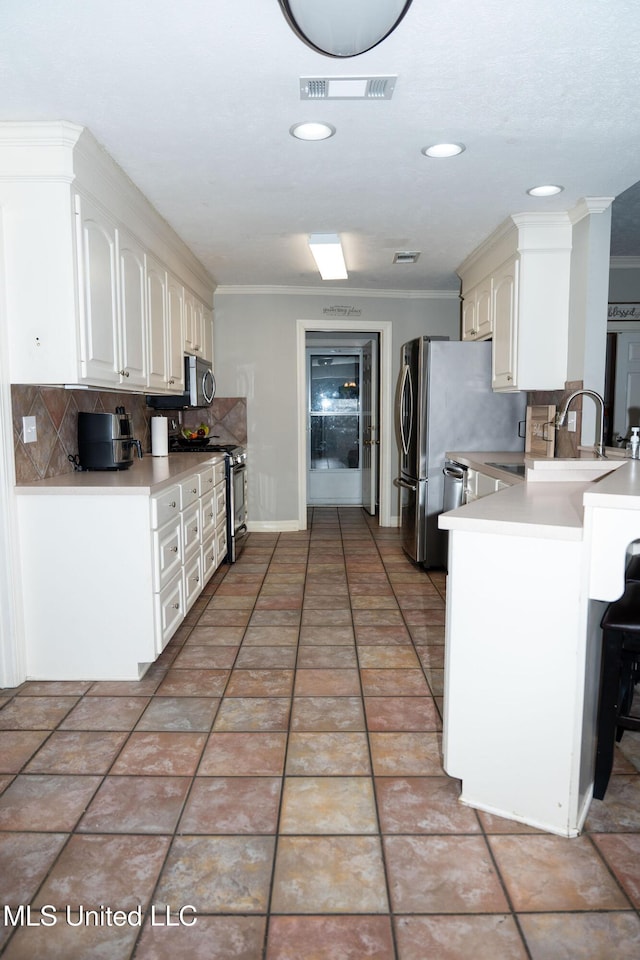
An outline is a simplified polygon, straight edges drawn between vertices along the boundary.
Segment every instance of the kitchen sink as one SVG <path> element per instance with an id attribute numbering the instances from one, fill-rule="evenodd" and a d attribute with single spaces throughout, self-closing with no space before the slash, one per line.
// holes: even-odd
<path id="1" fill-rule="evenodd" d="M 523 477 L 525 476 L 525 464 L 509 463 L 505 463 L 487 462 L 487 466 L 506 471 L 517 475 Z"/>

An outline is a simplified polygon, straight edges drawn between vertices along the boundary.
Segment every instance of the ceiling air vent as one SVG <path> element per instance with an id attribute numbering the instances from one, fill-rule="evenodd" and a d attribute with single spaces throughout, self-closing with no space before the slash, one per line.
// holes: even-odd
<path id="1" fill-rule="evenodd" d="M 393 259 L 393 263 L 404 264 L 416 263 L 420 255 L 420 252 L 410 251 L 405 251 L 403 252 L 396 252 Z"/>
<path id="2" fill-rule="evenodd" d="M 376 77 L 348 77 L 300 78 L 300 99 L 305 100 L 352 99 L 391 99 L 395 86 L 397 76 L 378 76 Z"/>

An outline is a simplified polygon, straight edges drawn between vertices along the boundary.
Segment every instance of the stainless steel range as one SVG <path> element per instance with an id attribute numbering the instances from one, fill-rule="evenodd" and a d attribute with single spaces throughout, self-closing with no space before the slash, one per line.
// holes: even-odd
<path id="1" fill-rule="evenodd" d="M 225 453 L 225 465 L 227 509 L 227 562 L 232 563 L 236 561 L 242 552 L 248 534 L 247 527 L 247 457 L 245 449 L 241 445 L 216 443 L 213 439 L 206 443 L 194 445 L 176 436 L 170 438 L 169 448 L 171 452 Z"/>

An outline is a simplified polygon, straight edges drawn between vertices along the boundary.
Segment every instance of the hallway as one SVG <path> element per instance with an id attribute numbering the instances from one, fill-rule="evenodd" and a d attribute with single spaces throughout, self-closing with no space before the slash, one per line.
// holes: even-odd
<path id="1" fill-rule="evenodd" d="M 640 954 L 640 734 L 625 734 L 605 801 L 594 801 L 584 835 L 570 841 L 475 811 L 458 803 L 459 786 L 441 767 L 441 719 L 444 648 L 444 574 L 422 572 L 405 559 L 396 529 L 383 529 L 360 508 L 315 507 L 307 532 L 251 536 L 238 564 L 221 566 L 174 639 L 139 683 L 32 682 L 0 693 L 0 902 L 4 908 L 0 954 L 10 960 L 383 960 L 631 960 Z"/>

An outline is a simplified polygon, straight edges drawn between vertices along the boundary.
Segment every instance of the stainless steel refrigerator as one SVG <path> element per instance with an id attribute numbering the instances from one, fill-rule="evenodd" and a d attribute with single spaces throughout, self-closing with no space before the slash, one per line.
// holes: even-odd
<path id="1" fill-rule="evenodd" d="M 438 516 L 443 510 L 444 471 L 445 451 L 518 451 L 524 449 L 523 433 L 526 414 L 526 393 L 494 393 L 491 388 L 491 345 L 489 341 L 467 342 L 425 337 L 419 337 L 403 345 L 397 396 L 397 427 L 400 450 L 400 473 L 395 482 L 400 489 L 400 508 L 403 549 L 414 561 L 428 567 L 446 566 L 446 534 L 437 527 Z"/>

